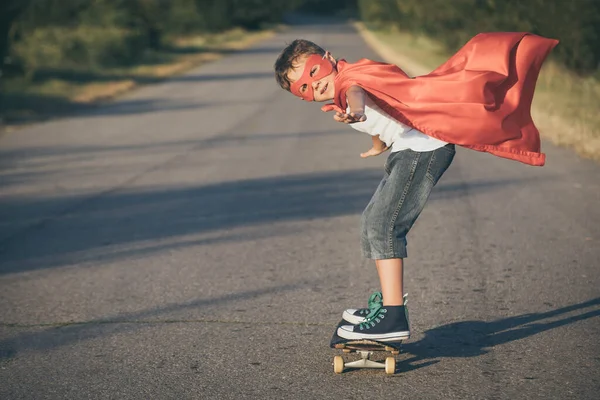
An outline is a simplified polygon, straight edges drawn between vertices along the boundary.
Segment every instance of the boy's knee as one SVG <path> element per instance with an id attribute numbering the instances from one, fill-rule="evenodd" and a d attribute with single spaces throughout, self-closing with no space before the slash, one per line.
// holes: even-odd
<path id="1" fill-rule="evenodd" d="M 406 246 L 407 242 L 405 236 L 398 235 L 394 232 L 390 232 L 391 227 L 383 221 L 374 219 L 363 220 L 362 231 L 362 235 L 363 253 L 366 258 L 378 259 L 399 258 L 407 258 Z"/>

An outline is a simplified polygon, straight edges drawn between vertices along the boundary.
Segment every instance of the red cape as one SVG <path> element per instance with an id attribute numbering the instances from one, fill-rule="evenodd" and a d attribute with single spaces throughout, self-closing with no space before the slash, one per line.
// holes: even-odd
<path id="1" fill-rule="evenodd" d="M 353 84 L 362 87 L 376 104 L 395 119 L 424 133 L 443 141 L 532 165 L 541 166 L 545 161 L 545 155 L 540 152 L 539 132 L 532 121 L 530 110 L 536 82 L 542 63 L 559 41 L 525 33 L 485 33 L 476 36 L 446 62 L 429 74 L 410 79 L 398 66 L 364 59 L 352 64 L 340 59 L 337 66 L 335 105 L 345 110 L 347 106 L 346 92 Z"/>

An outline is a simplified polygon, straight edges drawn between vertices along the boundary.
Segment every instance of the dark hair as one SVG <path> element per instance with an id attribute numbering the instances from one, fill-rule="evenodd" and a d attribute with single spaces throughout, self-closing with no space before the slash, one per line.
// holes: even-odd
<path id="1" fill-rule="evenodd" d="M 284 49 L 278 57 L 274 65 L 276 79 L 279 85 L 284 89 L 289 91 L 291 84 L 287 75 L 290 70 L 294 68 L 295 61 L 300 57 L 304 55 L 311 55 L 316 54 L 321 55 L 325 55 L 326 51 L 316 44 L 310 41 L 302 39 L 296 39 Z"/>

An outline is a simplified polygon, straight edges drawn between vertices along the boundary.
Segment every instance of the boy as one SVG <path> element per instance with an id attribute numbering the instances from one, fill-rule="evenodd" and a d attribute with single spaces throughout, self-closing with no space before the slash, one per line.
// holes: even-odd
<path id="1" fill-rule="evenodd" d="M 296 40 L 284 49 L 275 63 L 276 78 L 280 86 L 306 101 L 335 101 L 321 108 L 324 112 L 335 110 L 334 120 L 349 124 L 354 128 L 372 136 L 372 147 L 360 157 L 376 156 L 391 148 L 385 167 L 385 175 L 363 213 L 361 220 L 361 237 L 363 256 L 375 260 L 382 292 L 372 295 L 367 309 L 349 309 L 343 312 L 343 318 L 350 323 L 338 328 L 337 335 L 347 339 L 368 339 L 393 342 L 409 338 L 410 332 L 403 288 L 403 260 L 406 256 L 406 236 L 424 207 L 431 191 L 453 160 L 455 153 L 454 144 L 534 165 L 544 165 L 544 155 L 540 152 L 539 133 L 533 124 L 529 112 L 536 80 L 542 63 L 557 41 L 523 33 L 479 34 L 445 63 L 430 74 L 412 79 L 396 66 L 363 59 L 353 64 L 337 59 L 316 44 L 305 40 Z"/>

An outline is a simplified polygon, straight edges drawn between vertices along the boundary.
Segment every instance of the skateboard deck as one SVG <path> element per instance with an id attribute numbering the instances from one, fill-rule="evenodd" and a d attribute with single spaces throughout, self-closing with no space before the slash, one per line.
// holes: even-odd
<path id="1" fill-rule="evenodd" d="M 396 362 L 395 356 L 400 353 L 402 341 L 394 342 L 384 342 L 365 339 L 360 340 L 340 338 L 337 334 L 337 330 L 339 326 L 349 324 L 343 319 L 336 327 L 330 343 L 330 347 L 335 349 L 342 350 L 343 354 L 356 353 L 360 354 L 361 359 L 353 361 L 346 362 L 341 355 L 336 355 L 333 360 L 334 372 L 340 375 L 345 369 L 360 368 L 378 368 L 385 369 L 386 374 L 395 374 Z M 370 358 L 376 352 L 386 352 L 390 354 L 383 361 L 375 361 Z"/>

